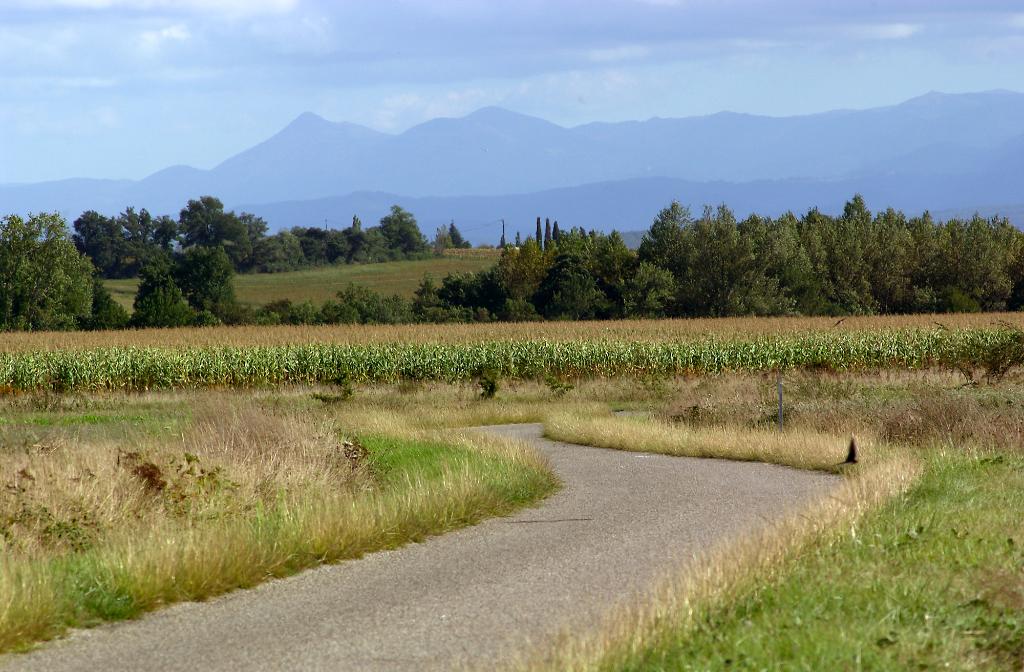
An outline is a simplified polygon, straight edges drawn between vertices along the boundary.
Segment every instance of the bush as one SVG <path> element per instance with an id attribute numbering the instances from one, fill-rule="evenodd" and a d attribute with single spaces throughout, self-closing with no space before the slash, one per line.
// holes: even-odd
<path id="1" fill-rule="evenodd" d="M 495 397 L 499 388 L 498 375 L 496 371 L 492 369 L 485 369 L 480 376 L 478 382 L 481 392 L 480 396 L 484 399 L 491 399 Z"/>

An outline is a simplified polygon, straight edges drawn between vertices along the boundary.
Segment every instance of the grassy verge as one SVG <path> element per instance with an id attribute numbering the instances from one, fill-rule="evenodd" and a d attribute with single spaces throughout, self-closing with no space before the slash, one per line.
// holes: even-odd
<path id="1" fill-rule="evenodd" d="M 670 670 L 860 669 L 869 670 L 935 669 L 1019 669 L 1024 657 L 1024 555 L 1020 544 L 1024 533 L 1024 461 L 1018 458 L 969 457 L 937 453 L 927 457 L 923 474 L 911 489 L 867 510 L 865 515 L 827 519 L 828 525 L 778 557 L 770 550 L 735 550 L 730 560 L 740 562 L 745 571 L 728 582 L 720 578 L 733 572 L 728 568 L 702 574 L 658 601 L 661 610 L 619 618 L 616 629 L 605 630 L 604 639 L 578 651 L 573 661 L 560 660 L 559 669 Z"/>
<path id="2" fill-rule="evenodd" d="M 198 395 L 190 400 L 195 417 L 177 443 L 163 438 L 129 444 L 139 449 L 125 452 L 123 442 L 90 435 L 86 441 L 65 433 L 66 443 L 2 451 L 3 473 L 15 475 L 0 500 L 0 650 L 15 650 L 60 634 L 67 628 L 130 617 L 175 601 L 203 599 L 323 563 L 341 560 L 414 541 L 514 509 L 546 495 L 558 485 L 551 473 L 535 454 L 514 442 L 458 434 L 440 439 L 389 423 L 390 436 L 354 423 L 339 423 L 331 414 L 276 408 L 267 400 L 249 404 L 229 396 Z M 9 433 L 20 430 L 19 414 L 7 412 Z M 342 435 L 359 435 L 359 442 L 342 446 Z M 182 406 L 180 395 L 167 401 Z M 30 424 L 39 414 L 25 414 Z"/>
<path id="3" fill-rule="evenodd" d="M 553 415 L 547 433 L 560 439 L 615 448 L 755 460 L 760 444 L 768 461 L 806 468 L 831 465 L 840 436 L 815 452 L 811 427 L 858 432 L 872 447 L 858 466 L 841 469 L 845 479 L 836 493 L 800 514 L 669 579 L 642 602 L 617 612 L 590 636 L 566 634 L 555 649 L 537 652 L 529 668 L 595 670 L 1020 669 L 1024 659 L 1024 463 L 1020 441 L 1022 388 L 1017 384 L 965 387 L 943 374 L 838 377 L 806 374 L 793 382 L 791 416 L 794 429 L 773 439 L 765 426 L 771 386 L 756 377 L 723 377 L 681 382 L 665 401 L 660 421 L 644 425 L 628 418 L 601 418 L 584 424 L 562 415 Z M 777 441 L 788 436 L 796 439 L 789 448 Z"/>
<path id="4" fill-rule="evenodd" d="M 726 427 L 685 427 L 657 418 L 637 417 L 581 416 L 577 414 L 553 413 L 545 423 L 545 437 L 560 441 L 604 448 L 633 450 L 677 456 L 713 458 L 763 462 L 813 470 L 840 472 L 847 453 L 848 444 L 842 438 L 805 429 L 780 433 L 765 429 L 741 429 Z M 874 448 L 861 444 L 861 461 L 877 459 Z"/>

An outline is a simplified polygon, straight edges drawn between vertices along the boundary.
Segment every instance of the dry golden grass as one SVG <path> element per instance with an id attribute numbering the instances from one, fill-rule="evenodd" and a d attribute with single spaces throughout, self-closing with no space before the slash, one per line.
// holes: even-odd
<path id="1" fill-rule="evenodd" d="M 933 328 L 940 324 L 951 329 L 971 327 L 992 327 L 1008 323 L 1024 328 L 1024 312 L 964 314 L 854 317 L 838 320 L 830 317 L 728 318 L 564 322 L 421 325 L 259 326 L 129 330 L 109 332 L 6 332 L 0 342 L 0 351 L 79 349 L 118 346 L 156 347 L 233 345 L 238 346 L 263 346 L 314 343 L 368 343 L 389 342 L 442 343 L 524 339 L 577 340 L 584 338 L 592 340 L 662 341 L 683 340 L 712 335 L 725 338 L 835 330 L 840 331 L 879 330 L 898 328 Z"/>
<path id="2" fill-rule="evenodd" d="M 765 429 L 743 430 L 728 426 L 690 428 L 654 418 L 638 417 L 582 417 L 577 414 L 560 413 L 549 417 L 545 424 L 545 436 L 556 440 L 604 448 L 636 450 L 666 455 L 762 462 L 812 470 L 837 471 L 846 457 L 849 439 L 805 429 L 781 432 Z M 862 441 L 857 445 L 860 461 L 872 462 L 877 459 L 874 445 Z"/>
<path id="3" fill-rule="evenodd" d="M 374 411 L 370 404 L 336 413 L 292 389 L 288 395 L 218 393 L 141 395 L 141 406 L 189 409 L 192 417 L 179 437 L 136 435 L 95 439 L 61 431 L 34 447 L 0 451 L 0 472 L 7 476 L 0 507 L 0 652 L 58 635 L 65 627 L 127 617 L 176 601 L 202 599 L 309 567 L 416 540 L 505 512 L 551 491 L 557 483 L 544 461 L 523 443 L 465 433 L 436 434 L 406 423 L 414 415 Z M 342 444 L 343 437 L 362 436 L 365 447 Z M 99 397 L 98 407 L 112 403 Z"/>
<path id="4" fill-rule="evenodd" d="M 193 425 L 176 442 L 136 436 L 122 440 L 84 441 L 68 436 L 20 451 L 0 451 L 0 472 L 6 476 L 0 496 L 0 520 L 7 522 L 0 540 L 0 553 L 7 555 L 39 555 L 87 549 L 113 534 L 127 533 L 171 519 L 191 520 L 236 515 L 275 503 L 276 499 L 335 492 L 352 487 L 358 480 L 354 462 L 344 455 L 331 422 L 307 413 L 269 411 L 254 404 L 213 396 L 198 408 Z"/>
<path id="5" fill-rule="evenodd" d="M 1001 384 L 966 385 L 962 374 L 943 370 L 915 371 L 888 370 L 872 373 L 833 373 L 789 371 L 784 378 L 785 424 L 787 431 L 807 431 L 862 438 L 882 443 L 902 445 L 945 444 L 963 449 L 980 448 L 1019 452 L 1024 450 L 1024 410 L 1019 393 L 1024 377 L 1020 372 L 1011 373 Z M 659 404 L 658 417 L 686 427 L 711 427 L 772 428 L 778 411 L 774 374 L 734 374 L 678 379 Z"/>

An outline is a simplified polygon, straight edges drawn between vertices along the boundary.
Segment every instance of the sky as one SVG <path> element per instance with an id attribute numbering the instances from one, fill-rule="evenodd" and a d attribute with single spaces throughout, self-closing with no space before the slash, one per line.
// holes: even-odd
<path id="1" fill-rule="evenodd" d="M 462 116 L 484 106 L 497 105 L 569 126 L 590 122 L 700 115 L 726 110 L 766 115 L 789 115 L 894 104 L 929 91 L 964 92 L 1002 88 L 1024 92 L 1024 0 L 333 0 L 0 0 L 0 183 L 31 182 L 77 177 L 136 179 L 177 163 L 207 168 L 271 136 L 304 111 L 395 133 L 437 116 Z"/>

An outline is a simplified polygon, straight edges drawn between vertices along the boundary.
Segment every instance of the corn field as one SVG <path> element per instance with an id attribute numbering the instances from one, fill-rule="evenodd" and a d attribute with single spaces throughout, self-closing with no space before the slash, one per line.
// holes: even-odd
<path id="1" fill-rule="evenodd" d="M 636 377 L 803 368 L 833 370 L 952 368 L 998 376 L 1024 361 L 1024 333 L 1014 328 L 953 330 L 933 329 L 817 333 L 757 337 L 746 340 L 707 338 L 682 341 L 650 342 L 581 339 L 576 341 L 516 340 L 442 344 L 438 343 L 316 344 L 256 347 L 116 347 L 79 350 L 0 352 L 0 389 L 9 393 L 36 390 L 139 390 L 214 387 L 243 387 L 347 381 L 354 383 L 390 383 L 409 380 L 454 382 L 471 380 L 486 371 L 508 379 L 532 379 L 550 376 L 577 378 L 632 376 Z"/>
<path id="2" fill-rule="evenodd" d="M 480 343 L 492 341 L 546 340 L 551 341 L 603 340 L 656 342 L 714 338 L 725 340 L 802 335 L 823 332 L 853 333 L 907 329 L 933 329 L 938 325 L 948 330 L 1014 328 L 1024 328 L 1024 312 L 966 313 L 939 315 L 889 315 L 834 317 L 754 317 L 670 319 L 648 320 L 505 322 L 463 324 L 218 326 L 214 327 L 128 329 L 115 331 L 0 332 L 0 352 L 21 352 L 51 350 L 84 350 L 109 347 L 162 348 L 289 346 L 316 343 L 358 344 L 405 343 Z"/>

